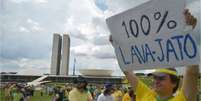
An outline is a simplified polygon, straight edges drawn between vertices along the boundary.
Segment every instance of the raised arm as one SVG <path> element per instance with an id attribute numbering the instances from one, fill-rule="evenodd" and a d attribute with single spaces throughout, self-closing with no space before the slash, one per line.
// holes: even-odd
<path id="1" fill-rule="evenodd" d="M 187 25 L 191 25 L 193 29 L 194 29 L 197 23 L 197 19 L 193 16 L 191 14 L 188 9 L 185 9 L 184 11 L 185 21 Z"/>
<path id="2" fill-rule="evenodd" d="M 182 85 L 182 89 L 187 99 L 187 101 L 196 101 L 197 89 L 198 91 L 197 85 L 199 74 L 199 65 L 193 65 L 191 66 L 187 66 L 184 76 Z M 191 14 L 188 9 L 184 12 L 186 23 L 187 25 L 191 25 L 193 29 L 194 29 L 197 23 L 197 19 L 193 16 Z"/>
<path id="3" fill-rule="evenodd" d="M 132 72 L 134 71 L 124 71 L 124 73 L 126 77 L 131 84 L 131 85 L 133 88 L 135 92 L 138 84 L 138 77 Z"/>
<path id="4" fill-rule="evenodd" d="M 186 69 L 184 76 L 182 87 L 182 89 L 186 98 L 187 98 L 187 101 L 196 101 L 196 97 L 198 89 L 197 85 L 199 74 L 199 65 L 191 65 L 193 66 L 188 66 Z"/>

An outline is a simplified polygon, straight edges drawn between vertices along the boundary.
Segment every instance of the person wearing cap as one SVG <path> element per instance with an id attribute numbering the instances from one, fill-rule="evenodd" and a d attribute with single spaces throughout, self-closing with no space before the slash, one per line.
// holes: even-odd
<path id="1" fill-rule="evenodd" d="M 68 95 L 69 98 L 69 101 L 93 101 L 93 99 L 90 93 L 87 89 L 87 82 L 84 77 L 79 76 L 74 82 L 76 85 L 76 87 L 72 89 L 69 93 L 69 97 Z"/>
<path id="2" fill-rule="evenodd" d="M 112 95 L 113 91 L 114 93 L 114 88 L 112 84 L 105 84 L 105 91 L 104 89 L 103 93 L 101 93 L 98 97 L 97 101 L 114 101 L 114 97 Z"/>
<path id="3" fill-rule="evenodd" d="M 127 70 L 122 69 L 128 80 L 131 84 L 132 87 L 135 92 L 136 96 L 136 101 L 196 101 L 197 88 L 197 84 L 199 72 L 199 65 L 191 65 L 186 68 L 182 84 L 180 89 L 177 89 L 179 84 L 179 79 L 175 70 L 170 68 L 168 69 L 158 69 L 153 73 L 153 77 L 154 81 L 152 89 L 150 88 L 146 85 L 134 74 L 133 75 L 133 71 Z M 185 16 L 186 24 L 192 26 L 192 28 L 195 28 L 197 22 L 196 18 L 192 16 L 190 12 L 187 10 L 185 10 L 184 14 Z M 110 42 L 113 43 L 112 36 L 110 36 Z"/>

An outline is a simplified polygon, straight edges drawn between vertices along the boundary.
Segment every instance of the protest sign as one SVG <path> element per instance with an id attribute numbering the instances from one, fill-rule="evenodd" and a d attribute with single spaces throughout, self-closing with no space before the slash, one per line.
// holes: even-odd
<path id="1" fill-rule="evenodd" d="M 113 45 L 115 49 L 115 53 L 117 57 L 119 65 L 123 68 L 127 69 L 129 68 L 139 70 L 144 69 L 148 69 L 160 67 L 171 67 L 189 65 L 195 64 L 199 64 L 200 60 L 199 59 L 199 53 L 197 45 L 195 39 L 191 33 L 191 31 L 187 32 L 184 32 L 184 28 L 185 24 L 183 11 L 184 13 L 185 1 L 183 0 L 152 0 L 134 8 L 128 10 L 117 15 L 111 17 L 106 20 L 108 26 L 112 35 Z"/>

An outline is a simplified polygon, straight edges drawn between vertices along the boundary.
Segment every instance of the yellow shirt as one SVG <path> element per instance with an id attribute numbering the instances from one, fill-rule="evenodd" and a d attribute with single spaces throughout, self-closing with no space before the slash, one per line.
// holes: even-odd
<path id="1" fill-rule="evenodd" d="M 121 91 L 119 90 L 118 90 L 113 93 L 114 101 L 121 101 L 121 99 L 123 95 Z"/>
<path id="2" fill-rule="evenodd" d="M 139 101 L 157 101 L 156 98 L 157 95 L 156 92 L 155 92 L 146 86 L 143 82 L 139 81 L 137 86 L 136 93 L 136 100 Z M 185 97 L 183 92 L 180 90 L 179 90 L 174 97 L 168 100 L 169 101 L 187 101 Z"/>
<path id="3" fill-rule="evenodd" d="M 69 92 L 69 101 L 88 101 L 89 98 L 92 98 L 90 93 L 88 91 L 84 92 L 82 92 L 78 91 L 75 87 L 73 90 Z"/>
<path id="4" fill-rule="evenodd" d="M 131 101 L 131 98 L 128 93 L 125 93 L 122 99 L 122 101 Z"/>

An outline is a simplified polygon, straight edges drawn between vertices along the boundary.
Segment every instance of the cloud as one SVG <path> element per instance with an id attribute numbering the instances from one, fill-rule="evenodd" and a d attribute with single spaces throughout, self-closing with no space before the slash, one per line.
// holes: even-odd
<path id="1" fill-rule="evenodd" d="M 51 51 L 52 37 L 54 32 L 63 32 L 64 26 L 63 26 L 65 19 L 65 7 L 68 3 L 64 0 L 59 2 L 53 1 L 47 2 L 48 5 L 39 5 L 32 2 L 31 1 L 33 0 L 21 0 L 15 2 L 15 1 L 8 0 L 3 2 L 3 6 L 1 10 L 3 14 L 1 17 L 1 22 L 2 20 L 1 27 L 1 41 L 0 45 L 2 50 L 2 57 L 8 59 L 29 58 L 49 58 L 50 56 Z M 62 9 L 58 8 L 62 7 Z M 57 4 L 59 5 L 54 5 Z"/>
<path id="2" fill-rule="evenodd" d="M 29 30 L 25 27 L 24 26 L 20 26 L 19 29 L 20 32 L 30 32 L 30 30 Z"/>
<path id="3" fill-rule="evenodd" d="M 93 46 L 93 45 L 89 43 L 87 44 L 88 43 L 77 46 L 71 48 L 71 52 L 75 54 L 77 56 L 87 56 L 91 55 L 92 50 Z"/>
<path id="4" fill-rule="evenodd" d="M 92 39 L 93 44 L 98 45 L 108 45 L 109 44 L 110 46 L 109 37 L 108 35 L 102 35 L 104 36 L 100 35 L 96 34 L 98 35 Z"/>
<path id="5" fill-rule="evenodd" d="M 15 32 L 13 31 L 7 31 L 5 32 L 7 33 L 2 35 L 2 39 L 0 44 L 1 48 L 1 57 L 7 59 L 11 59 L 28 58 L 42 58 L 49 57 L 49 54 L 51 49 L 48 43 L 51 43 L 51 41 L 39 41 L 44 39 L 37 35 L 30 35 L 30 33 L 24 27 L 20 27 L 20 30 Z M 21 33 L 20 34 L 20 35 L 17 34 Z"/>
<path id="6" fill-rule="evenodd" d="M 73 43 L 71 45 L 72 47 L 85 44 L 84 42 L 90 43 L 97 34 L 97 29 L 101 30 L 100 26 L 96 29 L 98 25 L 94 27 L 93 18 L 97 18 L 102 19 L 103 12 L 98 8 L 96 6 L 93 0 L 84 1 L 80 0 L 67 0 L 69 1 L 63 0 L 59 1 L 49 0 L 51 1 L 43 0 L 4 0 L 3 5 L 1 20 L 4 23 L 1 23 L 1 27 L 3 34 L 1 34 L 1 41 L 0 45 L 2 50 L 1 53 L 2 53 L 1 58 L 7 60 L 7 67 L 9 63 L 17 68 L 21 70 L 22 68 L 17 67 L 22 67 L 21 64 L 22 62 L 26 62 L 26 66 L 30 69 L 38 65 L 33 65 L 33 63 L 25 61 L 18 61 L 22 59 L 35 60 L 44 61 L 50 59 L 51 57 L 52 34 L 56 32 L 59 33 L 70 33 L 71 38 Z M 79 54 L 86 54 L 88 51 L 80 52 L 75 51 Z M 81 3 L 83 5 L 74 6 Z M 90 45 L 85 47 L 92 47 Z M 10 62 L 15 61 L 16 63 Z M 5 65 L 0 67 L 3 68 Z M 79 7 L 79 9 L 76 8 Z M 104 20 L 101 21 L 104 22 Z M 87 48 L 85 49 L 91 49 Z M 43 66 L 43 64 L 40 65 Z"/>
<path id="7" fill-rule="evenodd" d="M 19 74 L 23 74 L 30 75 L 30 74 L 37 75 L 47 73 L 51 72 L 50 71 L 50 61 L 45 59 L 25 59 L 23 60 L 24 59 L 18 61 L 18 65 L 19 65 L 21 69 L 18 70 Z"/>
<path id="8" fill-rule="evenodd" d="M 85 44 L 77 46 L 71 48 L 71 52 L 77 56 L 90 56 L 101 59 L 108 59 L 115 58 L 115 53 L 114 55 L 113 47 L 110 45 L 94 45 L 90 43 L 86 44 Z"/>
<path id="9" fill-rule="evenodd" d="M 0 59 L 4 61 L 0 66 L 3 70 L 8 71 L 16 70 L 20 73 L 25 74 L 40 74 L 49 72 L 49 67 L 51 56 L 53 33 L 59 33 L 61 34 L 66 33 L 70 35 L 71 39 L 71 62 L 70 66 L 72 67 L 72 62 L 75 56 L 79 62 L 78 67 L 83 68 L 92 68 L 90 67 L 104 68 L 108 69 L 109 68 L 114 69 L 116 74 L 118 75 L 117 71 L 120 71 L 117 63 L 113 49 L 111 45 L 108 41 L 108 37 L 110 33 L 106 25 L 105 19 L 110 16 L 121 12 L 136 6 L 149 0 L 94 0 L 51 0 L 3 0 L 2 5 L 3 5 L 1 11 L 2 15 L 0 18 L 2 22 L 0 26 L 1 32 L 1 40 L 0 44 L 1 50 L 1 54 Z M 188 6 L 196 16 L 200 16 L 200 0 L 188 0 Z M 195 32 L 198 36 L 200 32 L 200 27 L 197 27 Z M 30 71 L 34 71 L 33 73 Z"/>
<path id="10" fill-rule="evenodd" d="M 127 10 L 143 3 L 148 1 L 150 0 L 106 0 L 106 4 L 108 7 L 108 9 L 104 12 L 106 13 L 108 17 L 112 15 L 117 14 L 119 13 Z"/>
<path id="11" fill-rule="evenodd" d="M 84 41 L 84 40 L 88 40 L 86 38 L 86 36 L 85 36 L 77 29 L 73 29 L 69 31 L 69 35 L 73 37 Z"/>
<path id="12" fill-rule="evenodd" d="M 68 11 L 70 15 L 67 15 L 65 23 L 65 30 L 66 32 L 70 32 L 70 35 L 77 38 L 91 42 L 93 42 L 94 38 L 98 35 L 108 35 L 107 27 L 106 26 L 104 16 L 104 12 L 99 9 L 95 4 L 93 0 L 83 1 L 75 0 L 71 2 L 68 8 Z M 78 2 L 83 4 L 79 6 L 79 9 L 73 5 L 75 5 L 79 3 Z M 84 13 L 84 17 L 83 15 Z"/>
<path id="13" fill-rule="evenodd" d="M 100 46 L 95 46 L 92 50 L 92 56 L 93 56 L 100 59 L 112 59 L 116 58 L 114 53 L 113 48 L 111 45 L 102 45 Z"/>
<path id="14" fill-rule="evenodd" d="M 23 58 L 14 60 L 6 59 L 2 59 L 1 57 L 0 61 L 1 59 L 1 66 L 0 64 L 1 70 L 2 72 L 7 71 L 18 72 L 18 74 L 33 75 L 37 75 L 45 73 L 48 73 L 50 69 L 50 60 L 40 59 L 33 59 Z"/>
<path id="15" fill-rule="evenodd" d="M 11 2 L 18 3 L 23 3 L 30 2 L 39 4 L 48 3 L 48 0 L 11 0 Z"/>
<path id="16" fill-rule="evenodd" d="M 95 3 L 97 6 L 98 7 L 102 10 L 105 11 L 107 9 L 107 5 L 105 4 L 106 0 L 95 0 Z"/>

